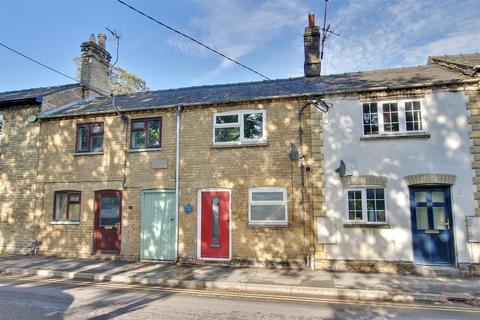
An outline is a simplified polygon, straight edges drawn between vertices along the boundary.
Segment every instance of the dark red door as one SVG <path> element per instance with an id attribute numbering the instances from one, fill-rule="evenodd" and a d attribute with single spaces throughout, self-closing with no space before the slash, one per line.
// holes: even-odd
<path id="1" fill-rule="evenodd" d="M 95 194 L 95 208 L 94 231 L 94 249 L 95 253 L 113 253 L 120 254 L 121 234 L 121 191 L 111 190 L 107 190 L 105 191 L 97 191 Z"/>
<path id="2" fill-rule="evenodd" d="M 230 259 L 230 223 L 229 219 L 230 193 L 227 191 L 205 191 L 201 193 L 201 258 L 224 259 Z"/>

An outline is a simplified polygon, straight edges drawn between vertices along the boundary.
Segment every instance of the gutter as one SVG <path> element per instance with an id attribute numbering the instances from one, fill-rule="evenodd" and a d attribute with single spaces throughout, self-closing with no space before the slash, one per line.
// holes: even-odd
<path id="1" fill-rule="evenodd" d="M 456 79 L 452 80 L 403 85 L 391 86 L 383 86 L 354 89 L 355 90 L 350 89 L 327 91 L 322 91 L 285 95 L 280 95 L 268 96 L 244 99 L 216 101 L 217 102 L 204 102 L 177 104 L 173 104 L 157 106 L 152 106 L 136 108 L 129 108 L 127 109 L 117 108 L 122 112 L 146 111 L 164 109 L 175 108 L 179 106 L 184 107 L 206 106 L 213 105 L 231 103 L 237 103 L 257 101 L 271 100 L 291 98 L 302 98 L 317 97 L 321 96 L 325 97 L 335 95 L 353 93 L 396 90 L 401 90 L 414 89 L 426 87 L 431 87 L 456 84 L 460 85 L 465 84 L 479 83 L 478 79 Z M 83 113 L 77 113 L 53 115 L 45 114 L 38 117 L 42 119 L 65 118 L 78 116 L 99 115 L 115 113 L 115 110 L 106 110 L 104 111 L 95 111 Z M 59 111 L 64 108 L 61 107 L 56 110 Z"/>

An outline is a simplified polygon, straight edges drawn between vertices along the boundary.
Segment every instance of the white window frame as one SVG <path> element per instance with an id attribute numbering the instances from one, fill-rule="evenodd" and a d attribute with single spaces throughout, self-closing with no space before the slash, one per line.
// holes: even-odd
<path id="1" fill-rule="evenodd" d="M 212 139 L 213 145 L 231 145 L 254 144 L 261 144 L 267 142 L 267 125 L 266 110 L 262 109 L 251 109 L 249 110 L 239 110 L 217 113 L 217 112 L 213 114 L 213 118 Z M 262 125 L 262 130 L 263 136 L 259 139 L 246 139 L 244 136 L 244 125 L 243 116 L 246 114 L 251 114 L 254 113 L 261 113 L 263 122 Z M 235 141 L 217 142 L 215 140 L 215 129 L 220 128 L 230 128 L 232 127 L 239 127 L 240 133 L 239 140 Z M 228 116 L 231 115 L 238 115 L 238 122 L 234 123 L 220 124 L 215 123 L 218 116 Z"/>
<path id="2" fill-rule="evenodd" d="M 389 217 L 387 195 L 387 189 L 385 186 L 371 185 L 366 186 L 362 186 L 350 187 L 345 189 L 344 198 L 345 210 L 345 224 L 354 224 L 377 225 L 385 225 L 389 224 Z M 369 189 L 383 189 L 384 191 L 385 218 L 385 221 L 368 221 L 367 203 L 367 199 L 366 190 Z M 362 220 L 349 220 L 349 213 L 348 192 L 350 191 L 361 191 L 362 207 Z"/>
<path id="3" fill-rule="evenodd" d="M 262 225 L 283 226 L 288 225 L 288 196 L 286 188 L 278 187 L 260 187 L 256 188 L 249 188 L 249 200 L 248 204 L 249 210 L 249 215 L 248 220 L 250 225 Z M 273 220 L 252 220 L 252 216 L 251 207 L 253 205 L 283 205 L 285 208 L 285 219 L 283 220 L 271 221 Z M 278 200 L 270 201 L 263 201 L 253 200 L 253 192 L 283 192 L 283 201 Z"/>
<path id="4" fill-rule="evenodd" d="M 411 134 L 413 135 L 427 132 L 427 125 L 425 107 L 425 103 L 424 99 L 402 99 L 400 100 L 393 100 L 371 101 L 365 101 L 361 102 L 361 124 L 362 136 L 367 137 L 384 136 L 407 135 Z M 379 129 L 377 134 L 364 134 L 363 111 L 363 103 L 377 103 L 378 123 Z M 422 130 L 417 130 L 407 131 L 406 126 L 406 109 L 405 104 L 408 102 L 419 102 L 420 106 L 421 120 Z M 392 132 L 388 131 L 384 131 L 383 103 L 384 105 L 389 103 L 396 103 L 398 107 L 399 127 L 399 131 Z"/>

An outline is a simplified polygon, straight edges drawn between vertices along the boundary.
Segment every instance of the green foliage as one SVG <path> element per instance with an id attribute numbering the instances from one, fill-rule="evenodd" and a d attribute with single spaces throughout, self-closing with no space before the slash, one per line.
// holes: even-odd
<path id="1" fill-rule="evenodd" d="M 127 94 L 131 93 L 142 92 L 150 90 L 146 84 L 146 81 L 142 79 L 133 73 L 116 66 L 112 67 L 112 73 L 110 77 L 108 86 L 110 90 L 116 95 L 121 94 Z M 74 61 L 77 67 L 76 78 L 80 80 L 80 73 L 81 61 L 80 57 L 75 57 Z"/>

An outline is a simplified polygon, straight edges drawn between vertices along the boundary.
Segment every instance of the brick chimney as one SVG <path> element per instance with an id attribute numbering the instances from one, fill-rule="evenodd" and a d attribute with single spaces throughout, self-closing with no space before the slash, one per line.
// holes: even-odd
<path id="1" fill-rule="evenodd" d="M 321 65 L 320 56 L 320 36 L 321 38 L 319 27 L 315 25 L 315 14 L 310 12 L 308 16 L 309 24 L 305 29 L 304 36 L 304 48 L 305 52 L 304 71 L 305 77 L 315 77 L 320 76 Z"/>
<path id="2" fill-rule="evenodd" d="M 111 58 L 111 56 L 105 48 L 106 39 L 106 35 L 100 32 L 98 35 L 98 44 L 93 33 L 89 38 L 89 40 L 81 44 L 81 61 L 80 80 L 86 87 L 86 97 L 97 96 L 95 95 L 104 94 L 100 91 L 109 92 L 108 86 L 109 74 L 109 65 Z"/>

